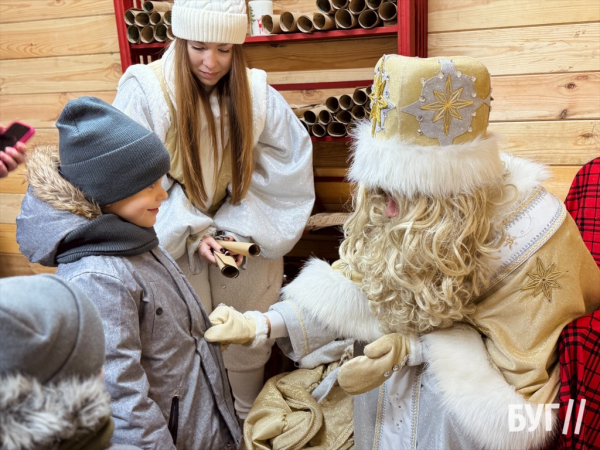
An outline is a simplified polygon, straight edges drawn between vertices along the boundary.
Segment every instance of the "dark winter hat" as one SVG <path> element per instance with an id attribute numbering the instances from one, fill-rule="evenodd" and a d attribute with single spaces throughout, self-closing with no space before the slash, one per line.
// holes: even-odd
<path id="1" fill-rule="evenodd" d="M 2 345 L 0 349 L 0 374 L 9 373 L 19 373 L 31 376 L 43 383 L 54 382 L 67 377 L 74 376 L 85 378 L 98 375 L 104 362 L 104 335 L 99 312 L 89 298 L 75 287 L 52 275 L 37 275 L 0 279 L 0 341 Z"/>
<path id="2" fill-rule="evenodd" d="M 115 108 L 100 99 L 92 97 L 82 97 L 67 103 L 56 124 L 59 130 L 60 173 L 66 179 L 82 191 L 85 195 L 103 205 L 107 205 L 131 196 L 154 183 L 170 170 L 169 154 L 156 134 L 148 130 Z"/>

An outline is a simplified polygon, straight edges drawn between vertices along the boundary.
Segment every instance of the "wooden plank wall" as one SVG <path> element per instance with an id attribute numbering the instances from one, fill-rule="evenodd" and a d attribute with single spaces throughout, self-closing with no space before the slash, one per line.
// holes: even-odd
<path id="1" fill-rule="evenodd" d="M 36 127 L 36 133 L 29 146 L 45 143 L 58 144 L 58 133 L 54 124 L 67 101 L 85 95 L 97 96 L 108 102 L 112 102 L 121 70 L 113 4 L 112 0 L 0 0 L 0 120 L 3 126 L 15 120 L 20 120 Z M 0 276 L 18 275 L 54 271 L 38 265 L 31 264 L 20 254 L 15 238 L 15 221 L 26 186 L 23 181 L 22 171 L 18 170 L 0 181 Z"/>
<path id="2" fill-rule="evenodd" d="M 547 182 L 547 188 L 563 199 L 574 175 L 581 165 L 600 154 L 600 2 L 593 0 L 570 2 L 563 0 L 429 0 L 429 56 L 468 55 L 484 61 L 493 76 L 494 98 L 490 129 L 505 135 L 505 150 L 550 165 L 554 177 Z M 32 143 L 56 143 L 58 138 L 54 123 L 66 101 L 82 95 L 95 95 L 109 102 L 114 98 L 116 84 L 121 73 L 112 0 L 0 0 L 0 121 L 4 124 L 16 119 L 32 124 L 38 131 Z M 371 79 L 374 64 L 383 53 L 396 53 L 396 38 L 377 38 L 340 43 L 277 44 L 266 46 L 246 46 L 246 53 L 250 66 L 267 70 L 270 83 Z M 0 276 L 37 272 L 46 269 L 30 265 L 19 253 L 15 238 L 15 220 L 25 188 L 20 172 L 0 181 Z M 321 177 L 344 177 L 347 164 L 345 145 L 315 145 L 315 174 Z M 318 195 L 328 211 L 338 211 L 348 202 L 349 184 L 324 178 L 316 184 Z M 349 90 L 282 91 L 285 98 L 292 104 L 312 104 Z M 274 11 L 310 12 L 316 10 L 314 0 L 275 0 Z"/>

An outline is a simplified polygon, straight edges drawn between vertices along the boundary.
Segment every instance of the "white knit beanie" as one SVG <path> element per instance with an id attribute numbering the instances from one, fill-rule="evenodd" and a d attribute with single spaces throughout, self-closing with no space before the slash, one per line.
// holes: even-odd
<path id="1" fill-rule="evenodd" d="M 245 0 L 175 0 L 172 10 L 172 30 L 174 35 L 179 38 L 193 41 L 217 43 L 242 44 L 245 39 L 247 28 L 247 20 Z"/>

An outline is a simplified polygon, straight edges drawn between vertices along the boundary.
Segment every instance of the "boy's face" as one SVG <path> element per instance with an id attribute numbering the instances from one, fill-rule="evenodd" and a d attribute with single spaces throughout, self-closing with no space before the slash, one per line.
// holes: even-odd
<path id="1" fill-rule="evenodd" d="M 138 226 L 147 228 L 154 226 L 160 205 L 168 196 L 167 192 L 163 189 L 161 182 L 161 178 L 148 187 L 130 197 L 124 199 L 106 206 L 102 207 L 102 212 L 114 214 Z"/>

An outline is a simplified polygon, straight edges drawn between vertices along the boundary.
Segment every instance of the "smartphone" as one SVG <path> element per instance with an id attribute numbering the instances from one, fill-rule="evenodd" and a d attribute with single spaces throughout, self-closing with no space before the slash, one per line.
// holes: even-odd
<path id="1" fill-rule="evenodd" d="M 34 135 L 35 129 L 29 125 L 16 121 L 6 127 L 0 135 L 0 151 L 4 151 L 5 147 L 13 147 L 18 142 L 26 142 L 30 137 Z"/>

